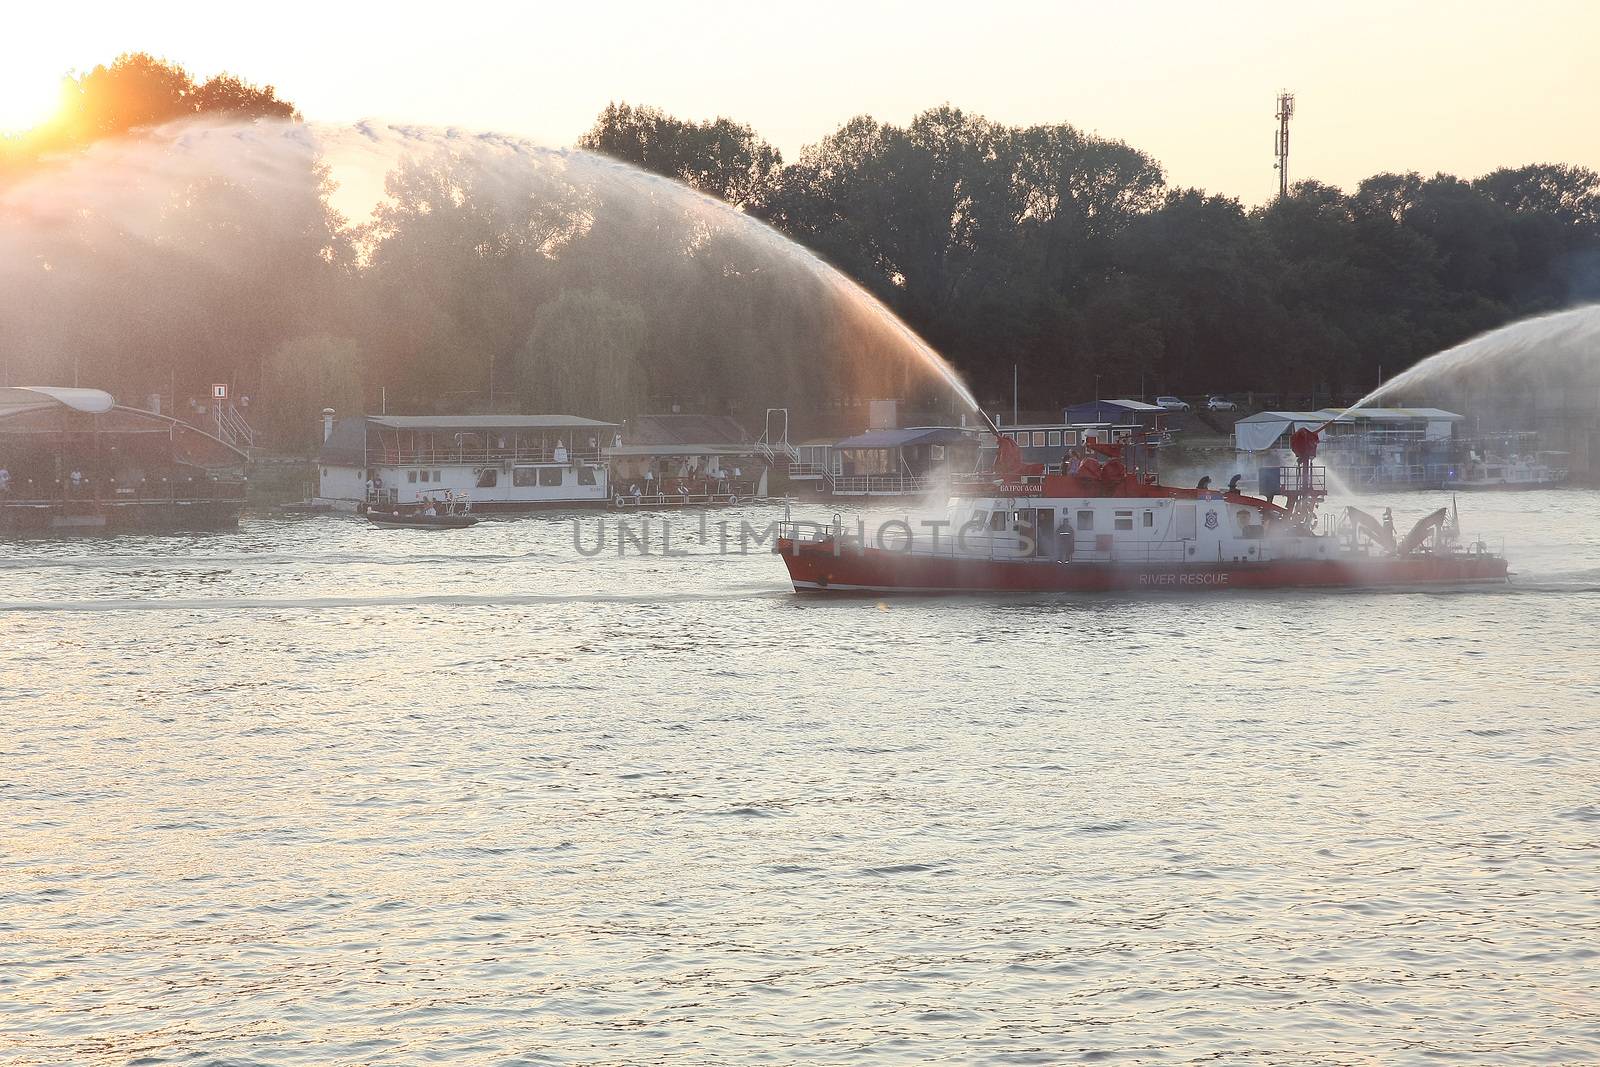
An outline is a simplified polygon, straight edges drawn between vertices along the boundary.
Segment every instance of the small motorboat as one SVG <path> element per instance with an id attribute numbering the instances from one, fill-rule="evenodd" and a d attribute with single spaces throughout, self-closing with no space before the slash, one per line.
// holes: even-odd
<path id="1" fill-rule="evenodd" d="M 401 505 L 396 504 L 368 506 L 363 513 L 368 523 L 379 528 L 392 529 L 454 529 L 475 526 L 480 520 L 469 512 L 470 504 L 450 494 L 440 501 L 425 496 L 415 504 Z"/>

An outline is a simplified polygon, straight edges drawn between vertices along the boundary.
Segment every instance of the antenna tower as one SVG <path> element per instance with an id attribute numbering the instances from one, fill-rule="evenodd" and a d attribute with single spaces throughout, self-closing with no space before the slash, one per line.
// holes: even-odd
<path id="1" fill-rule="evenodd" d="M 1275 139 L 1275 155 L 1277 159 L 1275 166 L 1279 173 L 1279 198 L 1287 197 L 1289 189 L 1289 124 L 1294 112 L 1295 99 L 1293 94 L 1283 90 L 1278 96 L 1276 117 L 1280 123 Z"/>

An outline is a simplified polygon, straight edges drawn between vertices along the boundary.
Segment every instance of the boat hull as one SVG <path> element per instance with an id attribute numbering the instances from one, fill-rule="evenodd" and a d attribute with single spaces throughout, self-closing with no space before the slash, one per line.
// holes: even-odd
<path id="1" fill-rule="evenodd" d="M 99 502 L 9 503 L 0 505 L 0 534 L 32 535 L 225 531 L 237 528 L 244 505 L 243 499 L 202 499 L 171 501 L 109 501 Z"/>
<path id="2" fill-rule="evenodd" d="M 1246 562 L 1176 563 L 1059 562 L 1046 559 L 1008 560 L 917 554 L 882 549 L 841 547 L 836 555 L 832 541 L 809 542 L 778 539 L 774 551 L 783 557 L 796 591 L 821 593 L 926 594 L 1141 591 L 1215 592 L 1235 589 L 1312 588 L 1371 588 L 1506 582 L 1509 572 L 1504 558 L 1482 554 L 1427 555 Z"/>
<path id="3" fill-rule="evenodd" d="M 479 520 L 474 517 L 466 515 L 423 516 L 413 515 L 403 515 L 397 516 L 373 512 L 368 512 L 365 517 L 372 526 L 385 529 L 462 529 L 476 525 Z"/>

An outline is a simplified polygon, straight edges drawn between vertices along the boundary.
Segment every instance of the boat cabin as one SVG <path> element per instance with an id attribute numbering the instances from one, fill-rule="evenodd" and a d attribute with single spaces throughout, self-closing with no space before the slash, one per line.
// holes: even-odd
<path id="1" fill-rule="evenodd" d="M 979 435 L 976 430 L 958 427 L 911 427 L 873 430 L 841 440 L 832 445 L 830 452 L 837 472 L 830 480 L 830 493 L 835 496 L 901 496 L 922 493 L 933 487 L 938 471 L 971 471 L 979 450 Z"/>
<path id="2" fill-rule="evenodd" d="M 411 504 L 431 495 L 470 500 L 474 511 L 524 510 L 548 506 L 602 505 L 610 500 L 610 481 L 603 450 L 620 442 L 617 424 L 566 415 L 359 416 L 335 421 L 331 412 L 325 412 L 324 444 L 318 458 L 320 485 L 319 499 L 338 506 Z"/>

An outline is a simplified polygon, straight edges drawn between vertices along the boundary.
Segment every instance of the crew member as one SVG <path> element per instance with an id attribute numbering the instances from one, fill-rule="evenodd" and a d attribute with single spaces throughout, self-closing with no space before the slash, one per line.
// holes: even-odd
<path id="1" fill-rule="evenodd" d="M 1057 558 L 1059 562 L 1069 562 L 1073 556 L 1075 551 L 1075 532 L 1069 520 L 1064 515 L 1057 529 Z"/>

